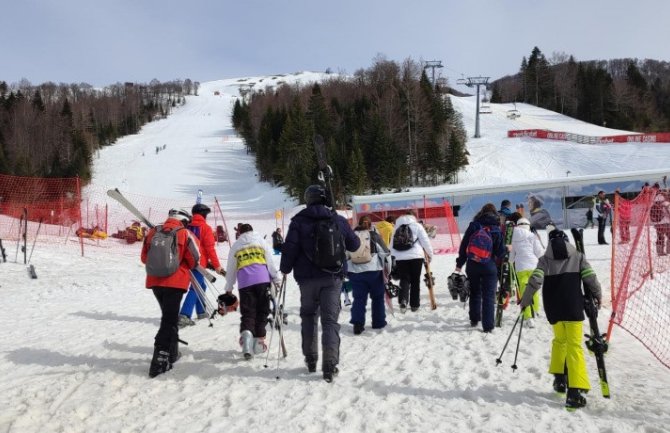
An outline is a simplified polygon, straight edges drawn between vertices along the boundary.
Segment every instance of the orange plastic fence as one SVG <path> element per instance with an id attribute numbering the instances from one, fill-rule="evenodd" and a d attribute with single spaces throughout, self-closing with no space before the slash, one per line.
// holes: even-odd
<path id="1" fill-rule="evenodd" d="M 670 368 L 670 336 L 667 331 L 670 327 L 670 205 L 668 192 L 648 187 L 633 200 L 627 200 L 617 195 L 615 199 L 615 210 L 613 224 L 612 289 L 612 314 L 607 335 L 611 335 L 612 327 L 615 323 L 627 331 L 642 343 L 661 363 Z"/>

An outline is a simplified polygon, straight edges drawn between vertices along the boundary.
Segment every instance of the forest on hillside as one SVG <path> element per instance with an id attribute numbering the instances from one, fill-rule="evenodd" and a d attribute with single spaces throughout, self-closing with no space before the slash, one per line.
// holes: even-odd
<path id="1" fill-rule="evenodd" d="M 287 85 L 258 91 L 235 103 L 232 116 L 233 126 L 244 139 L 249 152 L 254 154 L 261 179 L 284 186 L 290 195 L 301 200 L 304 189 L 315 181 L 317 172 L 312 136 L 321 134 L 327 146 L 328 158 L 335 175 L 333 187 L 338 202 L 342 203 L 347 195 L 379 192 L 386 189 L 440 184 L 454 181 L 460 168 L 467 164 L 466 135 L 460 114 L 454 110 L 449 99 L 439 87 L 433 87 L 420 63 L 407 59 L 402 64 L 379 57 L 370 68 L 358 70 L 352 77 L 335 77 L 307 87 Z"/>
<path id="2" fill-rule="evenodd" d="M 145 123 L 167 116 L 173 107 L 186 101 L 184 95 L 197 94 L 199 84 L 188 79 L 162 83 L 153 79 L 149 84 L 119 83 L 98 90 L 85 83 L 75 84 L 57 84 L 50 82 L 35 86 L 25 80 L 11 86 L 0 80 L 0 174 L 40 177 L 79 177 L 85 182 L 91 179 L 92 154 L 99 148 L 113 143 L 121 136 L 137 133 Z"/>
<path id="3" fill-rule="evenodd" d="M 519 72 L 514 75 L 504 77 L 491 83 L 491 102 L 525 102 L 570 116 L 587 122 L 612 128 L 640 132 L 661 132 L 670 131 L 670 63 L 665 61 L 629 59 L 578 61 L 572 56 L 562 53 L 554 53 L 548 60 L 538 47 L 534 47 L 529 56 L 522 59 Z"/>

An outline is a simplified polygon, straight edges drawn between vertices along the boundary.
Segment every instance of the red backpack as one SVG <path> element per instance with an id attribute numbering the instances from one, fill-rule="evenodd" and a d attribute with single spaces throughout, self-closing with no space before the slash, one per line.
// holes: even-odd
<path id="1" fill-rule="evenodd" d="M 485 226 L 479 223 L 475 223 L 479 226 L 476 230 L 470 237 L 466 250 L 467 258 L 473 261 L 484 264 L 489 262 L 491 259 L 493 248 L 493 240 L 491 233 L 492 228 L 489 226 Z"/>

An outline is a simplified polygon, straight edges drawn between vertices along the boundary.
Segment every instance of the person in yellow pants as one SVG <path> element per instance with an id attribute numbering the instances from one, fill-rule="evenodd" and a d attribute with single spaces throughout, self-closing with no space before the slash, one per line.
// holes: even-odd
<path id="1" fill-rule="evenodd" d="M 517 220 L 512 239 L 512 258 L 517 279 L 519 291 L 518 295 L 519 299 L 522 297 L 527 283 L 536 267 L 538 260 L 544 253 L 544 249 L 537 235 L 531 232 L 531 225 L 528 219 L 522 217 Z M 533 301 L 531 305 L 523 310 L 525 320 L 528 327 L 534 327 L 533 316 L 533 312 L 538 313 L 540 308 L 539 293 L 535 293 L 533 297 Z"/>
<path id="2" fill-rule="evenodd" d="M 585 291 L 590 292 L 599 308 L 601 301 L 601 288 L 595 273 L 586 259 L 573 245 L 569 244 L 567 236 L 563 231 L 555 229 L 549 233 L 549 244 L 545 253 L 540 259 L 527 284 L 520 305 L 521 309 L 531 305 L 533 295 L 542 287 L 543 304 L 547 319 L 553 327 L 554 335 L 549 372 L 554 375 L 554 391 L 565 392 L 567 385 L 566 408 L 572 410 L 586 405 L 586 400 L 582 394 L 590 389 L 589 378 L 587 373 L 582 344 L 584 313 L 584 294 L 582 290 L 582 282 Z"/>

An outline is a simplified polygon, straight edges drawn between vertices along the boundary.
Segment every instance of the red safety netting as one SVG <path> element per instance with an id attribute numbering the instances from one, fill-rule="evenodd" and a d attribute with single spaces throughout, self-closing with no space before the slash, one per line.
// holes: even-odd
<path id="1" fill-rule="evenodd" d="M 424 199 L 424 206 L 412 208 L 418 220 L 422 222 L 430 239 L 434 254 L 445 254 L 456 253 L 460 245 L 461 238 L 451 205 L 445 200 L 440 203 L 435 203 L 434 201 L 426 202 Z M 390 216 L 398 217 L 406 213 L 408 207 L 391 208 L 387 207 L 383 210 L 370 212 L 360 212 L 354 216 L 355 221 L 364 215 L 369 215 L 373 222 L 381 221 Z"/>
<path id="2" fill-rule="evenodd" d="M 667 331 L 670 327 L 670 206 L 669 195 L 663 191 L 647 188 L 633 200 L 627 200 L 617 195 L 615 199 L 615 210 L 613 224 L 613 240 L 614 244 L 611 267 L 612 313 L 607 336 L 611 335 L 612 325 L 616 324 L 630 333 L 652 352 L 665 366 L 670 367 L 670 336 Z"/>

